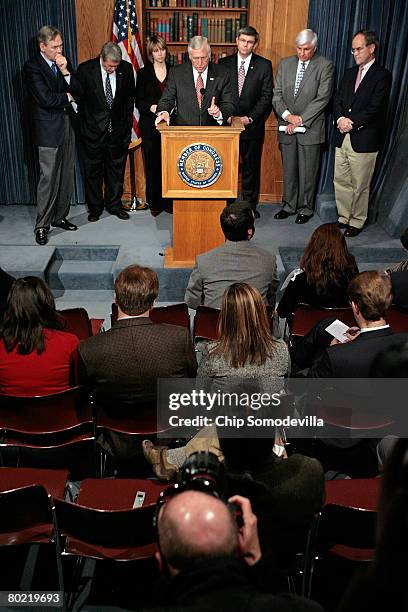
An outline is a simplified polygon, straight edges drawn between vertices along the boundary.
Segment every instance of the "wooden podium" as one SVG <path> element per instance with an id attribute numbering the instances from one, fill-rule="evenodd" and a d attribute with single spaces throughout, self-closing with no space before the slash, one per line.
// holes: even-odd
<path id="1" fill-rule="evenodd" d="M 226 198 L 237 198 L 239 155 L 239 137 L 243 127 L 239 119 L 234 118 L 231 126 L 168 126 L 163 122 L 158 125 L 161 136 L 162 164 L 162 197 L 173 198 L 173 246 L 165 249 L 164 268 L 181 268 L 194 266 L 196 255 L 205 252 L 222 244 L 225 240 L 219 221 L 220 213 L 226 205 Z"/>

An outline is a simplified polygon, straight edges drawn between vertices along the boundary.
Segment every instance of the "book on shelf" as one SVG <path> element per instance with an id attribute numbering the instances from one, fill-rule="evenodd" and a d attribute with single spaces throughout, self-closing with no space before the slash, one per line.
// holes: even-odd
<path id="1" fill-rule="evenodd" d="M 150 11 L 146 11 L 145 18 L 146 35 L 151 36 L 156 33 L 164 38 L 166 42 L 183 42 L 187 44 L 192 37 L 197 35 L 206 36 L 209 40 L 210 44 L 234 43 L 239 29 L 247 25 L 247 13 L 241 13 L 240 16 L 235 18 L 203 17 L 197 12 L 190 14 L 173 12 L 172 16 L 162 17 L 154 17 Z"/>
<path id="2" fill-rule="evenodd" d="M 247 0 L 149 0 L 146 4 L 146 8 L 193 8 L 220 9 L 224 8 L 235 9 L 247 9 Z"/>

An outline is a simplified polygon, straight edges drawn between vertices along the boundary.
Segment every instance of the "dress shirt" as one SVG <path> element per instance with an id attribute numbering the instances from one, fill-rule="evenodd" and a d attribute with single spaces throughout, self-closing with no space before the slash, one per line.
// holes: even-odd
<path id="1" fill-rule="evenodd" d="M 309 64 L 310 64 L 310 60 L 303 62 L 300 60 L 298 60 L 297 70 L 295 80 L 295 84 L 299 73 L 301 69 L 301 64 L 304 63 L 304 71 L 306 72 L 307 69 Z M 282 118 L 286 121 L 286 117 L 291 114 L 289 110 L 285 110 L 282 114 Z"/>
<path id="2" fill-rule="evenodd" d="M 106 97 L 106 90 L 105 92 L 106 82 L 106 76 L 109 75 L 110 84 L 111 86 L 113 100 L 115 98 L 116 88 L 116 70 L 112 73 L 108 73 L 103 67 L 101 61 L 101 78 L 102 78 L 105 95 Z"/>
<path id="3" fill-rule="evenodd" d="M 252 56 L 252 52 L 246 59 L 245 57 L 245 61 L 237 52 L 237 65 L 238 73 L 241 66 L 242 61 L 244 61 L 244 67 L 245 75 L 246 77 L 249 67 Z"/>

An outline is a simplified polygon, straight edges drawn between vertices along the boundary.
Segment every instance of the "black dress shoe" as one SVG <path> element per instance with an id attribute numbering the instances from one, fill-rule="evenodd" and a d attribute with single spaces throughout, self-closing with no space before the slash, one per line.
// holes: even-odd
<path id="1" fill-rule="evenodd" d="M 130 218 L 128 213 L 126 212 L 122 209 L 119 209 L 115 210 L 109 211 L 111 215 L 117 216 L 118 218 L 122 220 L 126 220 Z"/>
<path id="2" fill-rule="evenodd" d="M 254 217 L 255 219 L 259 219 L 260 218 L 260 214 L 257 209 L 253 209 Z"/>
<path id="3" fill-rule="evenodd" d="M 35 233 L 35 239 L 38 245 L 46 245 L 48 241 L 48 229 L 46 228 L 39 228 Z"/>
<path id="4" fill-rule="evenodd" d="M 300 224 L 304 224 L 308 222 L 311 219 L 312 215 L 310 215 L 298 214 L 296 218 L 295 223 Z"/>
<path id="5" fill-rule="evenodd" d="M 282 209 L 274 215 L 275 220 L 276 219 L 281 219 L 279 220 L 285 219 L 294 214 L 296 213 L 290 213 Z"/>
<path id="6" fill-rule="evenodd" d="M 51 226 L 55 227 L 70 231 L 75 231 L 79 228 L 77 226 L 69 221 L 65 218 L 63 218 L 59 223 L 53 224 Z"/>
<path id="7" fill-rule="evenodd" d="M 94 212 L 90 212 L 88 216 L 88 221 L 93 222 L 94 222 L 98 221 L 100 217 L 100 213 Z"/>
<path id="8" fill-rule="evenodd" d="M 349 225 L 338 221 L 335 225 L 336 225 L 337 228 L 342 229 L 348 229 Z"/>
<path id="9" fill-rule="evenodd" d="M 345 230 L 344 235 L 344 236 L 349 237 L 354 237 L 360 234 L 363 228 L 358 228 L 351 226 L 350 226 Z"/>

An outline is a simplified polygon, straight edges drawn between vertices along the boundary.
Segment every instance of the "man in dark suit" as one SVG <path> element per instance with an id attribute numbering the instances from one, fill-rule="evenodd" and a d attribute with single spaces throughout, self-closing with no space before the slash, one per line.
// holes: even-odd
<path id="1" fill-rule="evenodd" d="M 337 127 L 335 134 L 336 151 L 335 156 L 334 184 L 339 226 L 345 230 L 345 237 L 356 237 L 362 230 L 367 218 L 370 182 L 374 171 L 377 155 L 383 144 L 385 136 L 385 121 L 391 85 L 391 73 L 377 64 L 375 54 L 378 47 L 378 42 L 375 32 L 367 30 L 361 30 L 353 37 L 352 50 L 356 65 L 346 71 L 334 98 L 334 120 Z"/>
<path id="2" fill-rule="evenodd" d="M 226 239 L 225 243 L 207 252 L 197 256 L 195 265 L 191 273 L 185 295 L 185 301 L 190 307 L 195 309 L 201 304 L 215 308 L 220 308 L 225 289 L 235 282 L 245 282 L 257 288 L 268 305 L 274 307 L 278 282 L 276 263 L 276 258 L 274 254 L 253 244 L 251 240 L 254 234 L 254 216 L 253 211 L 247 202 L 236 202 L 226 207 L 221 213 L 220 220 L 221 227 Z"/>
<path id="3" fill-rule="evenodd" d="M 77 226 L 67 220 L 74 184 L 75 140 L 71 122 L 75 113 L 72 104 L 81 92 L 80 85 L 75 76 L 71 63 L 62 53 L 63 45 L 61 33 L 55 28 L 47 25 L 42 27 L 37 34 L 39 53 L 24 65 L 24 76 L 30 102 L 32 137 L 38 151 L 40 176 L 37 188 L 37 217 L 35 227 L 35 240 L 40 245 L 47 244 L 50 225 L 67 230 L 76 230 Z"/>
<path id="4" fill-rule="evenodd" d="M 386 321 L 386 313 L 392 302 L 392 295 L 390 278 L 385 272 L 365 271 L 355 276 L 349 285 L 348 294 L 359 331 L 353 335 L 349 334 L 348 341 L 341 343 L 333 339 L 330 347 L 325 350 L 309 371 L 309 378 L 328 378 L 330 387 L 334 387 L 335 379 L 344 379 L 338 381 L 337 386 L 327 398 L 334 406 L 351 407 L 355 410 L 376 411 L 376 397 L 373 385 L 368 380 L 371 376 L 372 366 L 378 355 L 384 350 L 408 340 L 408 333 L 394 333 Z M 317 456 L 328 469 L 335 469 L 356 477 L 363 477 L 364 473 L 359 472 L 360 468 L 368 470 L 367 475 L 377 473 L 377 459 L 375 451 L 378 439 L 362 440 L 358 438 L 344 439 L 330 438 L 317 445 Z M 328 319 L 319 323 L 311 333 L 321 338 L 323 334 L 330 335 L 324 330 L 334 319 Z M 381 414 L 391 406 L 381 402 L 379 409 Z M 358 379 L 353 385 L 349 379 Z"/>
<path id="5" fill-rule="evenodd" d="M 96 399 L 107 404 L 115 415 L 128 408 L 135 410 L 139 408 L 156 410 L 156 384 L 158 378 L 171 378 L 194 377 L 196 372 L 196 361 L 189 330 L 175 325 L 155 324 L 149 319 L 149 313 L 158 294 L 159 287 L 157 274 L 151 269 L 132 265 L 121 271 L 115 282 L 115 300 L 118 306 L 118 318 L 110 330 L 81 342 L 79 348 L 79 381 L 95 390 Z M 124 456 L 134 454 L 137 450 L 134 441 L 123 436 L 116 436 L 112 433 L 106 436 L 102 445 L 113 454 Z"/>
<path id="6" fill-rule="evenodd" d="M 131 137 L 135 92 L 135 83 L 132 64 L 122 60 L 121 48 L 116 43 L 108 42 L 103 45 L 100 56 L 82 63 L 78 68 L 78 77 L 84 90 L 80 100 L 79 109 L 83 159 L 85 174 L 85 194 L 89 212 L 88 220 L 94 222 L 98 220 L 104 208 L 111 214 L 123 220 L 129 219 L 129 215 L 122 207 L 123 184 L 128 147 Z"/>
<path id="7" fill-rule="evenodd" d="M 297 214 L 296 223 L 301 224 L 308 222 L 313 215 L 317 179 L 322 145 L 325 141 L 325 112 L 332 95 L 334 79 L 334 67 L 332 62 L 326 58 L 316 54 L 317 36 L 312 30 L 306 29 L 299 32 L 296 37 L 296 49 L 297 55 L 283 58 L 278 69 L 273 96 L 273 105 L 277 115 L 279 126 L 278 136 L 282 158 L 283 168 L 283 209 L 274 215 L 276 219 L 285 219 L 291 215 Z"/>
<path id="8" fill-rule="evenodd" d="M 210 63 L 211 51 L 210 46 L 206 37 L 196 36 L 189 41 L 188 50 L 190 61 L 178 66 L 173 67 L 169 74 L 166 88 L 157 106 L 157 111 L 156 125 L 163 121 L 177 125 L 194 125 L 213 126 L 226 124 L 228 119 L 235 113 L 235 107 L 231 85 L 228 75 L 222 72 L 219 66 Z"/>
<path id="9" fill-rule="evenodd" d="M 240 153 L 242 160 L 242 198 L 250 203 L 255 212 L 255 216 L 260 217 L 256 208 L 259 197 L 261 157 L 265 129 L 264 124 L 272 109 L 272 90 L 273 86 L 272 65 L 270 61 L 254 53 L 259 41 L 259 35 L 255 28 L 248 26 L 239 30 L 236 38 L 237 48 L 237 54 L 220 59 L 218 66 L 229 75 L 236 100 L 236 113 L 245 129 L 240 136 Z"/>

